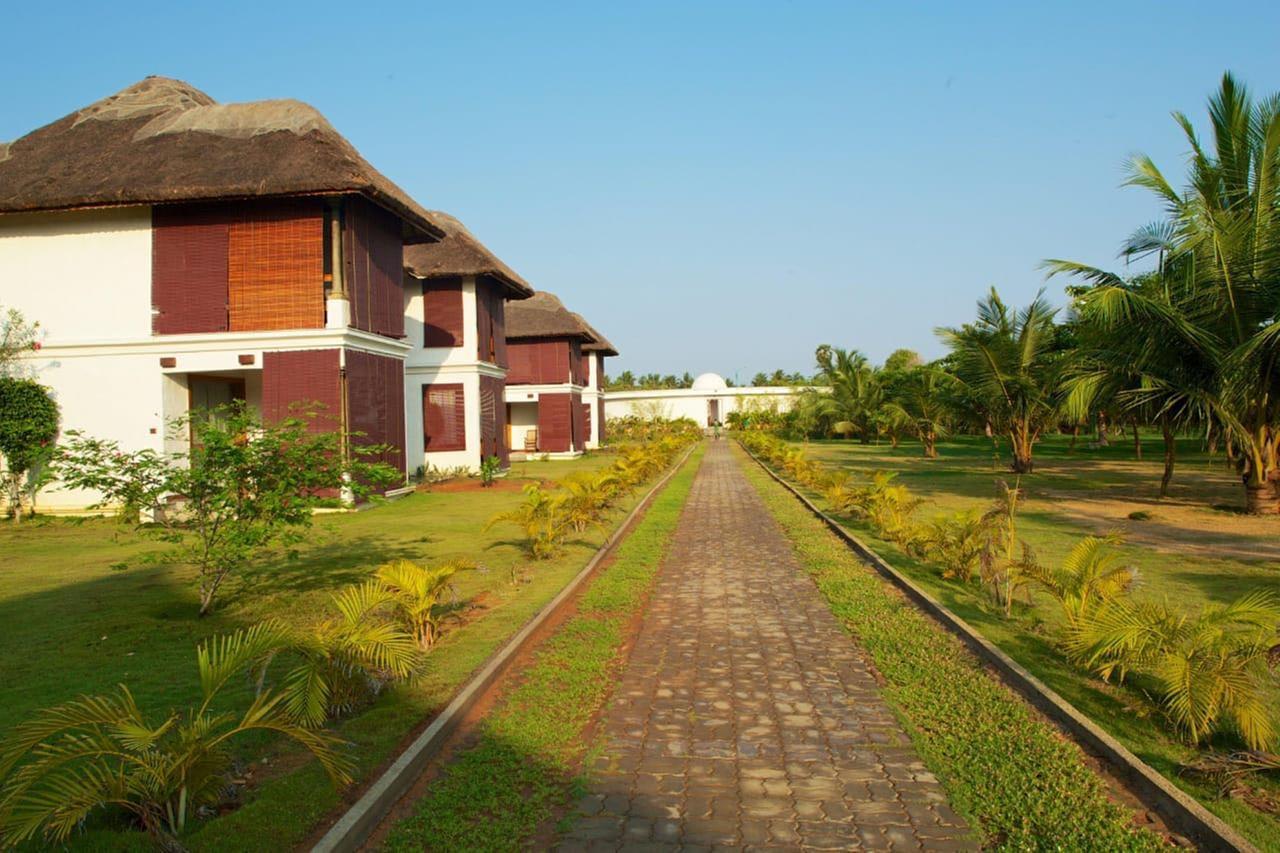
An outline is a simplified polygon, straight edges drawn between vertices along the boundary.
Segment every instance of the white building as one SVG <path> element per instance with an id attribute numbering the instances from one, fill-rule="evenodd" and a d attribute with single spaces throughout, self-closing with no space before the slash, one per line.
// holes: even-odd
<path id="1" fill-rule="evenodd" d="M 695 379 L 690 389 L 661 389 L 609 390 L 605 400 L 605 415 L 609 419 L 633 416 L 651 419 L 666 418 L 688 418 L 704 426 L 712 426 L 726 421 L 730 413 L 772 410 L 782 412 L 789 411 L 801 389 L 786 387 L 730 387 L 722 377 L 714 373 L 703 373 Z"/>
<path id="2" fill-rule="evenodd" d="M 391 447 L 380 460 L 409 473 L 423 464 L 475 467 L 483 455 L 505 456 L 503 389 L 505 366 L 504 300 L 529 296 L 530 287 L 486 250 L 451 216 L 430 214 L 370 165 L 315 109 L 292 100 L 223 105 L 188 84 L 164 78 L 149 78 L 0 147 L 0 303 L 41 324 L 42 348 L 26 358 L 38 381 L 50 387 L 61 411 L 61 428 L 116 442 L 126 451 L 181 452 L 186 434 L 170 434 L 169 425 L 192 410 L 241 400 L 269 420 L 287 415 L 295 405 L 319 403 L 326 415 L 316 426 L 361 433 L 369 443 Z M 97 498 L 53 486 L 39 500 L 50 511 L 83 509 Z M 444 448 L 430 444 L 436 436 L 447 436 Z"/>

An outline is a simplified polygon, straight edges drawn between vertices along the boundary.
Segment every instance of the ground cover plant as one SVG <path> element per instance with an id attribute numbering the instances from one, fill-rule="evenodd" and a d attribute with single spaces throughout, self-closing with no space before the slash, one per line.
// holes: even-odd
<path id="1" fill-rule="evenodd" d="M 602 468 L 614 460 L 611 454 L 591 454 L 577 460 L 517 463 L 500 488 L 445 493 L 419 492 L 363 513 L 319 515 L 294 559 L 270 560 L 231 580 L 222 592 L 222 604 L 208 617 L 197 619 L 196 573 L 188 566 L 139 559 L 158 545 L 110 519 L 69 520 L 41 517 L 18 528 L 0 524 L 0 624 L 0 738 L 38 711 L 83 695 L 109 694 L 126 682 L 139 707 L 156 711 L 199 703 L 199 685 L 188 676 L 193 647 L 214 634 L 229 634 L 275 616 L 297 627 L 317 626 L 334 617 L 332 594 L 372 579 L 380 565 L 402 558 L 429 566 L 469 559 L 477 568 L 455 573 L 436 613 L 445 623 L 416 679 L 387 686 L 377 701 L 331 723 L 359 780 L 377 766 L 418 723 L 445 705 L 459 684 L 578 572 L 606 535 L 595 527 L 568 539 L 560 556 L 532 565 L 519 544 L 498 531 L 479 533 L 486 519 L 520 501 L 518 482 L 543 482 Z M 340 798 L 320 766 L 278 739 L 250 734 L 238 743 L 239 797 L 216 819 L 189 825 L 183 843 L 190 850 L 236 850 L 248 836 L 264 847 L 280 849 L 299 843 Z M 111 820 L 93 819 L 69 843 L 75 849 L 113 850 L 149 848 L 146 837 Z M 238 680 L 224 688 L 227 702 L 246 702 L 254 685 Z M 607 530 L 635 503 L 635 495 L 622 498 L 606 520 Z M 127 559 L 137 567 L 121 573 L 112 566 Z"/>
<path id="2" fill-rule="evenodd" d="M 1103 781 L 1087 766 L 1082 752 L 1031 711 L 1025 702 L 985 672 L 960 641 L 909 604 L 760 469 L 748 463 L 747 475 L 787 534 L 833 611 L 867 650 L 885 681 L 884 695 L 905 722 L 923 759 L 940 777 L 955 806 L 981 831 L 987 844 L 1002 849 L 1143 850 L 1163 847 L 1161 837 L 1133 826 L 1129 812 L 1109 799 Z"/>
<path id="3" fill-rule="evenodd" d="M 578 603 L 574 616 L 539 648 L 532 663 L 481 724 L 475 743 L 462 752 L 429 787 L 412 815 L 393 827 L 384 845 L 388 850 L 454 849 L 507 850 L 520 848 L 571 794 L 573 767 L 586 749 L 580 734 L 608 696 L 628 620 L 640 607 L 656 573 L 694 479 L 703 452 L 700 448 L 653 502 L 638 525 L 619 546 L 610 564 L 594 579 Z"/>
<path id="4" fill-rule="evenodd" d="M 1036 473 L 1018 481 L 1016 593 L 1012 609 L 996 603 L 983 585 L 944 578 L 944 565 L 909 541 L 891 539 L 855 506 L 824 505 L 896 566 L 1118 738 L 1135 753 L 1263 847 L 1280 845 L 1280 825 L 1275 818 L 1278 786 L 1273 776 L 1232 777 L 1233 799 L 1219 798 L 1219 785 L 1193 770 L 1204 762 L 1217 767 L 1221 753 L 1241 750 L 1252 724 L 1233 719 L 1237 697 L 1255 720 L 1280 706 L 1280 691 L 1265 660 L 1277 641 L 1274 621 L 1234 622 L 1251 593 L 1280 593 L 1280 529 L 1273 520 L 1207 507 L 1205 501 L 1228 500 L 1238 485 L 1219 457 L 1209 457 L 1192 439 L 1182 442 L 1183 471 L 1167 499 L 1159 499 L 1160 453 L 1137 460 L 1128 442 L 1099 447 L 1073 446 L 1070 436 L 1050 436 L 1040 443 Z M 990 507 L 999 483 L 1007 481 L 1002 460 L 993 457 L 988 438 L 954 437 L 940 448 L 941 460 L 925 461 L 916 447 L 862 446 L 847 442 L 810 442 L 806 451 L 828 469 L 824 476 L 866 491 L 874 473 L 889 472 L 919 500 L 921 520 Z M 1137 611 L 1151 619 L 1136 620 L 1127 603 L 1111 619 L 1165 638 L 1128 657 L 1131 673 L 1108 672 L 1109 659 L 1084 642 L 1078 655 L 1071 652 L 1071 637 L 1102 639 L 1096 623 L 1089 632 L 1072 635 L 1079 618 L 1115 598 L 1138 603 Z M 1173 687 L 1177 670 L 1196 673 L 1204 701 L 1187 706 Z M 821 505 L 825 482 L 808 489 Z M 1162 437 L 1145 433 L 1142 440 L 1160 446 Z M 1248 686 L 1242 693 L 1223 692 L 1226 685 Z M 1212 718 L 1214 734 L 1205 737 L 1204 720 Z M 1224 682 L 1216 673 L 1221 666 L 1232 675 Z M 1136 511 L 1150 515 L 1141 521 L 1129 518 Z"/>

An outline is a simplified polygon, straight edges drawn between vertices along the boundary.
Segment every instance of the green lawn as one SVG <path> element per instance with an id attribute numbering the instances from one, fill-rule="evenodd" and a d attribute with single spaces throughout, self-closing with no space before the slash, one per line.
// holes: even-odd
<path id="1" fill-rule="evenodd" d="M 177 565 L 112 568 L 158 546 L 109 520 L 51 519 L 0 530 L 0 736 L 34 710 L 126 682 L 142 707 L 157 717 L 198 697 L 194 649 L 198 641 L 275 615 L 303 625 L 324 617 L 332 590 L 367 577 L 380 562 L 399 557 L 430 561 L 465 555 L 477 560 L 481 568 L 456 577 L 458 605 L 470 621 L 448 631 L 431 656 L 424 675 L 412 685 L 395 688 L 363 713 L 340 724 L 363 773 L 379 764 L 416 725 L 445 704 L 463 680 L 578 572 L 605 537 L 602 531 L 588 532 L 556 559 L 529 564 L 505 525 L 481 532 L 486 520 L 522 499 L 517 487 L 420 493 L 363 512 L 320 516 L 296 560 L 278 559 L 230 585 L 216 614 L 199 621 L 193 572 Z M 193 850 L 281 849 L 297 844 L 339 800 L 316 763 L 281 750 L 284 744 L 259 743 L 247 770 L 258 780 L 242 808 L 206 824 L 184 839 Z M 519 463 L 508 479 L 558 479 L 570 472 L 610 464 L 610 454 L 594 454 L 575 460 Z M 75 840 L 81 849 L 146 849 L 144 836 L 98 829 Z M 519 584 L 509 582 L 513 566 L 524 576 Z M 611 525 L 635 502 L 616 509 Z"/>
<path id="2" fill-rule="evenodd" d="M 1211 461 L 1194 438 L 1179 442 L 1180 460 L 1170 497 L 1160 502 L 1161 444 L 1158 438 L 1144 437 L 1144 460 L 1136 461 L 1131 440 L 1116 440 L 1110 447 L 1090 449 L 1083 440 L 1071 451 L 1067 437 L 1051 436 L 1036 447 L 1037 471 L 1020 479 L 1026 496 L 1020 518 L 1020 534 L 1043 562 L 1059 561 L 1081 536 L 1115 530 L 1125 536 L 1124 557 L 1139 569 L 1138 595 L 1166 598 L 1188 608 L 1232 600 L 1245 592 L 1261 588 L 1280 593 L 1280 518 L 1258 519 L 1239 514 L 1243 488 L 1218 457 Z M 1199 798 L 1265 849 L 1280 849 L 1280 820 L 1234 800 L 1215 800 L 1210 789 L 1178 776 L 1179 765 L 1194 753 L 1165 734 L 1149 703 L 1136 693 L 1089 678 L 1067 665 L 1052 643 L 1062 620 L 1050 599 L 1037 597 L 1034 606 L 1011 623 L 991 608 L 979 590 L 942 580 L 935 570 L 878 537 L 863 523 L 842 518 L 885 557 L 1125 743 L 1133 752 Z M 942 459 L 924 460 L 916 443 L 905 443 L 899 448 L 842 441 L 810 442 L 811 457 L 861 473 L 890 469 L 925 502 L 918 511 L 917 518 L 969 508 L 983 508 L 993 499 L 996 479 L 1013 481 L 987 439 L 963 437 L 939 445 Z M 1151 513 L 1148 520 L 1130 520 L 1127 516 L 1136 510 Z M 1280 793 L 1280 784 L 1263 784 L 1271 796 Z"/>

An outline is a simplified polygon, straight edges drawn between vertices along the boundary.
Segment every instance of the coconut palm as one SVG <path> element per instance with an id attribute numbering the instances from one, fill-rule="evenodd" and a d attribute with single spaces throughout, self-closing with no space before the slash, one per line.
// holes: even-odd
<path id="1" fill-rule="evenodd" d="M 939 564 L 943 570 L 943 577 L 958 580 L 963 583 L 970 582 L 986 554 L 991 534 L 991 523 L 978 510 L 968 510 L 933 518 L 919 528 L 913 544 L 926 558 Z"/>
<path id="2" fill-rule="evenodd" d="M 41 836 L 49 843 L 61 843 L 94 812 L 115 808 L 128 813 L 161 845 L 175 847 L 196 809 L 216 802 L 228 784 L 232 742 L 251 731 L 272 731 L 295 739 L 315 755 L 336 785 L 349 784 L 352 762 L 339 751 L 342 743 L 334 734 L 301 724 L 289 707 L 287 689 L 259 692 L 241 714 L 214 708 L 220 692 L 233 678 L 253 672 L 268 656 L 293 642 L 290 629 L 274 620 L 212 640 L 198 648 L 197 658 L 202 697 L 199 705 L 152 719 L 142 712 L 127 688 L 121 685 L 114 694 L 83 697 L 46 710 L 16 727 L 0 748 L 0 846 L 11 846 Z"/>
<path id="3" fill-rule="evenodd" d="M 864 355 L 855 350 L 848 350 L 822 345 L 817 350 L 816 357 L 824 384 L 830 387 L 830 393 L 820 395 L 814 403 L 833 425 L 850 424 L 850 433 L 858 435 L 860 443 L 867 444 L 877 435 L 884 398 L 883 389 L 877 372 Z"/>
<path id="4" fill-rule="evenodd" d="M 1213 378 L 1207 390 L 1151 369 L 1153 405 L 1170 393 L 1190 393 L 1228 430 L 1235 441 L 1249 512 L 1280 513 L 1280 94 L 1254 102 L 1247 90 L 1228 73 L 1208 104 L 1213 147 L 1207 150 L 1186 115 L 1174 114 L 1192 149 L 1186 191 L 1178 192 L 1149 157 L 1139 155 L 1130 162 L 1127 184 L 1153 191 L 1165 208 L 1165 218 L 1132 234 L 1121 251 L 1125 258 L 1156 257 L 1161 297 L 1126 286 L 1120 276 L 1083 264 L 1064 261 L 1046 261 L 1051 273 L 1071 273 L 1094 284 L 1085 309 L 1096 321 L 1116 326 L 1137 321 L 1147 325 L 1152 338 L 1180 352 L 1191 352 Z M 1152 352 L 1149 357 L 1155 365 L 1175 361 L 1162 352 Z"/>
<path id="5" fill-rule="evenodd" d="M 1009 436 L 1012 446 L 1012 471 L 1029 474 L 1033 469 L 1033 448 L 1045 428 L 1055 423 L 1059 405 L 1062 348 L 1058 344 L 1054 318 L 1056 311 L 1039 295 L 1024 309 L 1017 311 L 1008 308 L 993 287 L 988 296 L 979 302 L 977 321 L 958 328 L 939 328 L 937 334 L 951 350 L 951 363 L 958 381 L 965 385 L 993 430 Z"/>
<path id="6" fill-rule="evenodd" d="M 918 365 L 897 373 L 888 385 L 888 399 L 884 407 L 890 416 L 905 423 L 921 442 L 924 456 L 931 459 L 937 458 L 937 440 L 946 435 L 949 410 L 943 388 L 954 379 L 937 365 Z"/>

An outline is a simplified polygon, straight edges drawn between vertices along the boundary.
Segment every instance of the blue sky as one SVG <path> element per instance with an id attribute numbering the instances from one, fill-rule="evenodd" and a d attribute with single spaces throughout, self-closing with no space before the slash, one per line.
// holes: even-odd
<path id="1" fill-rule="evenodd" d="M 1279 4 L 1241 3 L 1226 17 L 1203 3 L 935 3 L 752 3 L 274 4 L 22 4 L 7 10 L 0 139 L 11 139 L 152 73 L 182 78 L 224 101 L 291 96 L 314 104 L 376 165 L 424 204 L 452 212 L 537 287 L 555 292 L 612 338 L 623 354 L 609 371 L 718 372 L 745 379 L 758 370 L 810 370 L 819 343 L 858 348 L 878 360 L 900 345 L 939 355 L 932 328 L 969 319 L 976 299 L 993 283 L 1011 301 L 1027 301 L 1043 283 L 1038 260 L 1058 255 L 1110 266 L 1121 237 L 1159 212 L 1139 191 L 1118 188 L 1124 156 L 1141 149 L 1177 175 L 1186 149 L 1168 113 L 1179 108 L 1201 121 L 1204 99 L 1228 67 L 1260 93 L 1280 89 Z M 1049 295 L 1061 302 L 1061 284 L 1049 282 Z"/>

